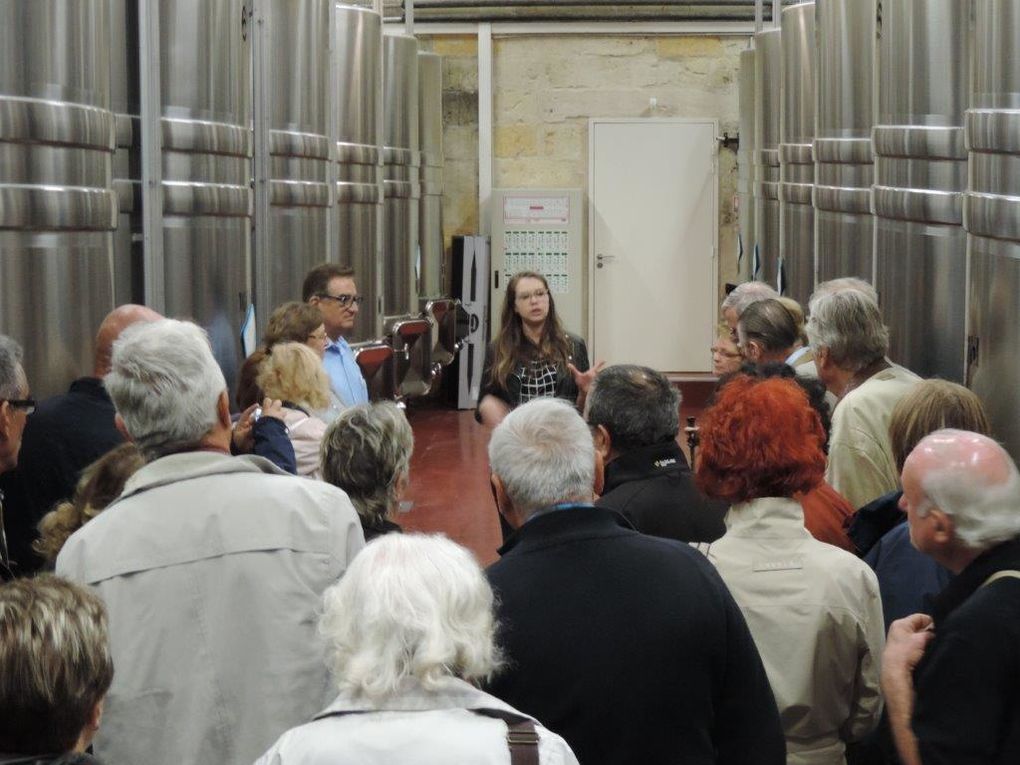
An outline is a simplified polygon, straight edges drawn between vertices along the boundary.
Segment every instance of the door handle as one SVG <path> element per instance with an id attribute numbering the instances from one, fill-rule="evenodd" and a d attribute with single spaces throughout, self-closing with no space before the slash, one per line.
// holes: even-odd
<path id="1" fill-rule="evenodd" d="M 596 267 L 600 269 L 604 267 L 604 262 L 608 260 L 613 260 L 616 256 L 612 255 L 596 254 Z"/>

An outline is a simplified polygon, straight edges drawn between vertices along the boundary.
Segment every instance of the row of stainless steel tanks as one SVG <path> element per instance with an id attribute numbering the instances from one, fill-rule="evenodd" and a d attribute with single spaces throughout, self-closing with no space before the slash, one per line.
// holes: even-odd
<path id="1" fill-rule="evenodd" d="M 780 26 L 755 33 L 753 47 L 742 54 L 740 65 L 741 145 L 739 159 L 741 211 L 742 277 L 766 280 L 803 303 L 819 281 L 855 275 L 875 283 L 891 333 L 891 358 L 925 376 L 937 376 L 965 383 L 982 396 L 997 436 L 1020 459 L 1020 55 L 1020 0 L 818 0 L 784 7 Z"/>
<path id="2" fill-rule="evenodd" d="M 206 328 L 228 380 L 232 382 L 242 356 L 242 331 L 253 314 L 260 329 L 276 304 L 300 298 L 304 273 L 322 261 L 351 265 L 364 298 L 354 339 L 358 358 L 376 396 L 407 396 L 428 392 L 437 364 L 453 360 L 456 302 L 450 299 L 443 263 L 441 61 L 406 34 L 384 34 L 381 17 L 371 9 L 325 0 L 4 0 L 0 5 L 0 329 L 25 345 L 27 370 L 37 394 L 55 393 L 91 368 L 92 334 L 114 304 L 143 301 L 169 315 L 192 317 Z"/>

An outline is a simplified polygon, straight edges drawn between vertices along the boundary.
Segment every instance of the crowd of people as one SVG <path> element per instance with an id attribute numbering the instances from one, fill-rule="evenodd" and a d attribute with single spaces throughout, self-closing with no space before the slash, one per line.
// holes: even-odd
<path id="1" fill-rule="evenodd" d="M 409 483 L 414 436 L 401 407 L 372 401 L 346 337 L 355 325 L 360 298 L 352 271 L 325 264 L 308 274 L 301 299 L 274 310 L 261 345 L 228 386 L 202 328 L 134 305 L 117 308 L 97 331 L 95 367 L 66 393 L 36 404 L 15 341 L 0 334 L 0 572 L 0 763 L 215 763 L 277 765 L 324 763 L 705 763 L 767 765 L 1020 763 L 1020 471 L 993 435 L 980 400 L 960 384 L 920 378 L 888 358 L 888 334 L 873 287 L 855 278 L 819 284 L 806 309 L 759 282 L 740 284 L 726 296 L 712 353 L 719 386 L 699 422 L 700 447 L 693 462 L 680 444 L 680 394 L 663 373 L 642 366 L 589 364 L 583 340 L 563 330 L 547 283 L 539 273 L 519 273 L 507 285 L 501 325 L 487 354 L 476 418 L 488 429 L 492 494 L 506 533 L 499 560 L 483 571 L 471 553 L 444 537 L 402 533 L 394 517 Z"/>

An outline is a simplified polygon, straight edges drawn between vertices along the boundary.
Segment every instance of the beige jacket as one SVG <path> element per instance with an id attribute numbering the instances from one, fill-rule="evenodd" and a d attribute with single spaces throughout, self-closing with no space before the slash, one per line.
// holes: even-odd
<path id="1" fill-rule="evenodd" d="M 324 590 L 337 581 L 364 543 L 359 518 L 346 494 L 332 485 L 291 476 L 259 456 L 234 457 L 212 452 L 188 452 L 159 458 L 130 477 L 121 498 L 70 537 L 56 561 L 57 574 L 92 587 L 108 605 L 111 652 L 116 669 L 95 743 L 96 755 L 106 763 L 161 765 L 248 765 L 286 729 L 307 721 L 335 695 L 326 665 L 326 648 L 315 630 Z"/>
<path id="2" fill-rule="evenodd" d="M 899 479 L 891 450 L 889 427 L 892 411 L 896 404 L 921 378 L 904 368 L 895 365 L 875 374 L 841 399 L 833 412 L 826 480 L 857 509 L 876 498 L 899 488 Z"/>
<path id="3" fill-rule="evenodd" d="M 705 549 L 741 609 L 758 648 L 775 695 L 787 742 L 787 765 L 844 765 L 845 742 L 858 740 L 872 730 L 880 718 L 882 703 L 879 687 L 880 659 L 884 644 L 883 616 L 876 577 L 868 566 L 848 552 L 813 539 L 804 527 L 802 509 L 796 501 L 780 498 L 764 498 L 732 506 L 727 517 L 728 533 Z"/>

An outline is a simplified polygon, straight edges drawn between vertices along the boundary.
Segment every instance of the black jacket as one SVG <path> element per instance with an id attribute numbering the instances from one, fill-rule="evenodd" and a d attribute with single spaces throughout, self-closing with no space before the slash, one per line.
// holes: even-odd
<path id="1" fill-rule="evenodd" d="M 713 542 L 726 532 L 724 519 L 728 503 L 708 499 L 697 488 L 683 452 L 675 440 L 666 443 L 633 450 L 617 457 L 606 465 L 604 491 L 596 505 L 617 511 L 626 517 L 636 530 L 646 534 L 689 542 Z"/>
<path id="2" fill-rule="evenodd" d="M 912 723 L 924 765 L 1003 765 L 1020 763 L 1020 579 L 1007 577 L 983 586 L 990 576 L 1004 570 L 1020 571 L 1020 537 L 986 551 L 968 565 L 936 599 L 933 614 L 935 633 L 915 671 L 916 699 Z"/>
<path id="3" fill-rule="evenodd" d="M 115 407 L 98 377 L 83 377 L 74 381 L 66 394 L 57 395 L 40 402 L 35 412 L 27 418 L 17 468 L 0 476 L 0 487 L 5 495 L 5 523 L 11 560 L 17 564 L 14 568 L 15 575 L 24 576 L 39 570 L 44 562 L 32 549 L 31 544 L 38 536 L 36 528 L 39 521 L 56 503 L 71 497 L 81 470 L 123 442 L 123 437 L 115 427 Z"/>
<path id="4" fill-rule="evenodd" d="M 587 505 L 554 510 L 528 521 L 500 551 L 503 557 L 486 571 L 498 597 L 497 612 L 508 666 L 486 689 L 565 737 L 583 765 L 600 763 L 785 765 L 785 745 L 776 705 L 759 656 L 740 611 L 713 567 L 700 553 L 679 542 L 642 535 L 611 511 Z"/>

